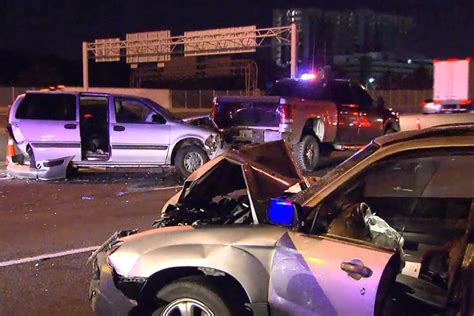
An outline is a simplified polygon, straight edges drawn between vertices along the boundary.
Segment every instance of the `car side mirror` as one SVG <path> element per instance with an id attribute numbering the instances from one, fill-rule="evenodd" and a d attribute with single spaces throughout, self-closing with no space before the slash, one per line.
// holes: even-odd
<path id="1" fill-rule="evenodd" d="M 291 201 L 279 199 L 271 199 L 269 205 L 267 212 L 267 217 L 270 224 L 287 227 L 295 228 L 299 227 L 299 218 L 298 209 L 296 205 Z"/>
<path id="2" fill-rule="evenodd" d="M 160 124 L 165 124 L 166 122 L 166 121 L 161 115 L 157 114 L 153 114 L 152 117 L 152 122 Z"/>

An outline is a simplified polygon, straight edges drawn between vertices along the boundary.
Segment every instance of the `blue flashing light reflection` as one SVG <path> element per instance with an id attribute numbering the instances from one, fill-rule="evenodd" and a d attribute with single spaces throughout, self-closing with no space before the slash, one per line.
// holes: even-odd
<path id="1" fill-rule="evenodd" d="M 294 208 L 293 203 L 290 201 L 275 199 L 271 199 L 268 210 L 268 218 L 270 223 L 278 225 L 286 226 L 290 226 L 293 224 Z"/>

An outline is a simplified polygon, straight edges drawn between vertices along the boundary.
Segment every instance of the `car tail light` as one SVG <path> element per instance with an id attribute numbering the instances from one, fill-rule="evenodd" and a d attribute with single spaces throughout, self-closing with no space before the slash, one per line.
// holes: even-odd
<path id="1" fill-rule="evenodd" d="M 280 123 L 284 124 L 289 123 L 292 121 L 292 113 L 291 108 L 289 104 L 281 104 L 278 108 L 278 112 L 280 116 Z"/>

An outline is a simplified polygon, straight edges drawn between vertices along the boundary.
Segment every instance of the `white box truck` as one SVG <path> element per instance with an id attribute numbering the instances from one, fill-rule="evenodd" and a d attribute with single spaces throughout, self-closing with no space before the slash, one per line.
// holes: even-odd
<path id="1" fill-rule="evenodd" d="M 464 112 L 469 112 L 472 108 L 474 97 L 474 62 L 471 62 L 470 58 L 460 59 L 452 58 L 450 59 L 433 61 L 433 72 L 434 76 L 433 89 L 433 99 L 425 101 L 423 109 L 423 113 L 441 113 Z"/>
<path id="2" fill-rule="evenodd" d="M 474 62 L 470 58 L 460 59 L 451 58 L 444 60 L 433 60 L 433 67 L 434 78 L 433 89 L 433 99 L 423 102 L 422 114 L 401 114 L 399 120 L 401 131 L 412 130 L 447 124 L 465 124 L 474 123 Z"/>

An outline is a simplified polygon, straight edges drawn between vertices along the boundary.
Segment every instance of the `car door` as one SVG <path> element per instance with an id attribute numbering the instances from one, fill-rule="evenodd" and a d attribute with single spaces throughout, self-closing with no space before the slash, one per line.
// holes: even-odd
<path id="1" fill-rule="evenodd" d="M 355 99 L 359 105 L 359 130 L 356 142 L 360 144 L 365 144 L 369 142 L 373 139 L 383 134 L 383 116 L 378 110 L 372 99 L 365 89 L 363 89 L 360 85 L 354 84 L 352 85 L 353 93 Z"/>
<path id="2" fill-rule="evenodd" d="M 112 149 L 111 160 L 112 162 L 136 164 L 164 164 L 169 150 L 170 128 L 163 116 L 154 109 L 137 98 L 127 97 L 114 97 L 111 116 L 112 120 L 110 135 L 110 140 Z"/>
<path id="3" fill-rule="evenodd" d="M 377 294 L 383 273 L 393 253 L 375 248 L 363 243 L 356 243 L 347 239 L 304 234 L 296 232 L 289 232 L 278 242 L 272 265 L 269 298 L 270 307 L 272 315 L 374 315 Z"/>
<path id="4" fill-rule="evenodd" d="M 53 93 L 27 93 L 24 98 L 20 100 L 15 113 L 15 118 L 12 122 L 12 132 L 17 142 L 21 144 L 29 144 L 32 148 L 35 160 L 40 161 L 60 158 L 72 156 L 74 161 L 79 161 L 81 158 L 81 152 L 79 126 L 78 117 L 77 96 L 73 94 Z"/>
<path id="5" fill-rule="evenodd" d="M 353 144 L 357 143 L 359 116 L 360 109 L 358 104 L 354 98 L 351 88 L 350 83 L 346 81 L 339 81 L 335 80 L 329 84 L 330 98 L 337 104 L 338 112 L 338 123 L 336 137 L 336 143 L 343 144 Z"/>

